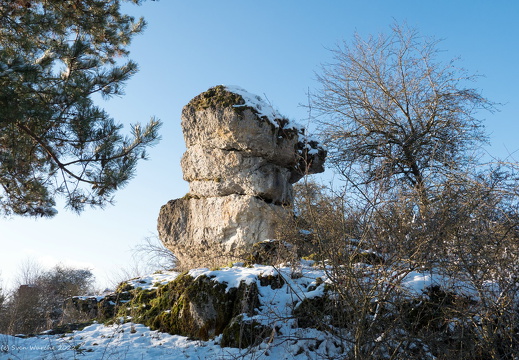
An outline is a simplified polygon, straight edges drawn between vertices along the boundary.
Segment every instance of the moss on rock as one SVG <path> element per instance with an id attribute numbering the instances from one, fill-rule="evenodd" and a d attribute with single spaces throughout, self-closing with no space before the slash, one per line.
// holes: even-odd
<path id="1" fill-rule="evenodd" d="M 229 91 L 222 85 L 217 86 L 213 87 L 195 97 L 189 102 L 188 106 L 192 107 L 197 111 L 204 110 L 210 108 L 223 108 L 232 107 L 236 110 L 242 110 L 246 107 L 233 107 L 236 105 L 245 105 L 245 100 L 239 95 Z"/>
<path id="2" fill-rule="evenodd" d="M 132 299 L 126 306 L 119 309 L 118 317 L 131 317 L 132 321 L 146 325 L 153 329 L 197 339 L 207 340 L 222 333 L 234 317 L 241 313 L 247 313 L 252 314 L 259 303 L 256 284 L 247 285 L 243 283 L 237 288 L 227 288 L 226 284 L 219 283 L 206 276 L 193 277 L 185 273 L 180 275 L 173 281 L 152 290 L 146 290 L 138 289 L 132 290 Z"/>

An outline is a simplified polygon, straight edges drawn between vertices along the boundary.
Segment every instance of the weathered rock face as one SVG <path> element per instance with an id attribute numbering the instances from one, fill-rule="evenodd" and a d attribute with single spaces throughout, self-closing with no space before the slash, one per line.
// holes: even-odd
<path id="1" fill-rule="evenodd" d="M 186 151 L 181 162 L 184 173 L 184 179 L 190 183 L 190 192 L 202 197 L 219 196 L 226 196 L 232 194 L 236 194 L 256 196 L 280 204 L 290 204 L 292 200 L 292 188 L 289 181 L 292 175 L 290 170 L 275 164 L 260 156 L 250 156 L 246 153 L 239 151 L 206 148 L 200 145 L 195 145 Z"/>
<path id="2" fill-rule="evenodd" d="M 183 266 L 209 266 L 225 264 L 239 256 L 253 244 L 274 236 L 276 224 L 290 216 L 293 197 L 292 184 L 306 174 L 322 172 L 326 153 L 316 141 L 308 140 L 302 128 L 291 123 L 258 97 L 236 87 L 217 86 L 195 97 L 182 111 L 182 127 L 187 149 L 181 161 L 184 178 L 190 185 L 190 193 L 185 198 L 171 201 L 162 207 L 159 215 L 158 230 L 160 239 L 177 257 Z"/>
<path id="3" fill-rule="evenodd" d="M 217 266 L 240 260 L 241 252 L 246 249 L 258 239 L 268 239 L 275 236 L 274 227 L 277 222 L 290 214 L 289 210 L 277 205 L 271 204 L 250 195 L 242 195 L 232 194 L 227 196 L 200 198 L 184 198 L 170 201 L 160 209 L 158 224 L 159 236 L 166 247 L 172 250 L 184 267 L 190 268 L 202 266 Z"/>

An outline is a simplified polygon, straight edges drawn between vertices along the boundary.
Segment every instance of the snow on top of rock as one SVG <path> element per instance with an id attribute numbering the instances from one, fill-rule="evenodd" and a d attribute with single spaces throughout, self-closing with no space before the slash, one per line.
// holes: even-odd
<path id="1" fill-rule="evenodd" d="M 233 85 L 224 85 L 225 89 L 230 92 L 234 93 L 241 96 L 245 102 L 245 104 L 239 105 L 234 105 L 234 107 L 250 107 L 255 109 L 258 113 L 258 117 L 265 117 L 269 119 L 277 128 L 280 124 L 273 120 L 277 119 L 281 120 L 282 119 L 288 121 L 282 128 L 291 128 L 297 130 L 299 134 L 304 134 L 305 130 L 304 126 L 301 125 L 294 121 L 289 120 L 284 116 L 269 103 L 261 98 L 260 96 L 251 93 L 239 86 Z"/>
<path id="2" fill-rule="evenodd" d="M 432 286 L 439 286 L 447 289 L 454 290 L 459 294 L 468 296 L 474 300 L 479 301 L 479 297 L 478 290 L 470 282 L 457 277 L 453 277 L 446 274 L 441 273 L 436 269 L 426 271 L 411 271 L 403 276 L 401 280 L 402 288 L 408 292 L 410 296 L 422 295 L 426 290 Z M 499 293 L 497 283 L 489 281 L 482 285 L 490 292 Z"/>
<path id="3" fill-rule="evenodd" d="M 213 271 L 206 268 L 196 269 L 189 271 L 189 275 L 195 278 L 204 275 L 212 279 L 213 281 L 225 284 L 227 285 L 227 291 L 231 288 L 235 288 L 239 287 L 242 281 L 248 285 L 257 280 L 258 275 L 261 273 L 256 266 L 252 268 L 236 266 L 229 268 L 223 268 L 219 270 Z M 263 267 L 268 268 L 267 265 Z"/>
<path id="4" fill-rule="evenodd" d="M 304 289 L 315 283 L 316 279 L 320 278 L 324 284 L 332 281 L 328 278 L 326 269 L 313 266 L 315 262 L 302 260 L 299 265 L 300 277 L 293 279 L 293 274 L 294 268 L 290 266 L 281 266 L 277 267 L 266 265 L 254 265 L 251 267 L 245 267 L 240 263 L 235 264 L 232 268 L 222 268 L 218 270 L 210 270 L 206 268 L 195 269 L 189 271 L 189 275 L 195 278 L 204 275 L 216 282 L 222 283 L 227 285 L 227 289 L 239 287 L 240 283 L 243 281 L 247 284 L 257 281 L 259 277 L 276 276 L 281 275 L 285 282 L 290 282 L 290 289 Z M 404 272 L 401 279 L 402 289 L 410 296 L 414 296 L 422 294 L 426 288 L 432 285 L 447 285 L 456 289 L 468 295 L 475 296 L 473 289 L 466 283 L 432 271 L 412 271 L 408 272 Z M 303 291 L 306 298 L 317 296 L 322 296 L 324 288 L 319 287 L 311 292 Z M 270 296 L 274 296 L 274 291 L 268 287 L 261 287 L 260 292 L 272 292 Z M 366 266 L 371 269 L 371 264 Z"/>
<path id="5" fill-rule="evenodd" d="M 140 277 L 126 281 L 127 283 L 135 288 L 141 288 L 144 290 L 151 290 L 156 288 L 161 285 L 167 284 L 167 283 L 172 281 L 181 273 L 173 271 L 163 271 L 160 272 Z"/>
<path id="6" fill-rule="evenodd" d="M 234 105 L 234 107 L 249 107 L 253 108 L 258 111 L 258 115 L 261 117 L 265 116 L 267 118 L 275 125 L 278 126 L 274 119 L 283 119 L 284 117 L 275 109 L 269 103 L 265 101 L 259 96 L 248 92 L 244 89 L 238 86 L 234 85 L 224 85 L 225 89 L 230 92 L 237 94 L 241 96 L 246 103 L 242 105 Z"/>
<path id="7" fill-rule="evenodd" d="M 308 262 L 302 261 L 300 265 L 300 269 L 302 276 L 295 280 L 291 280 L 294 269 L 290 266 L 284 266 L 276 267 L 268 265 L 260 265 L 256 264 L 251 267 L 242 266 L 242 263 L 237 263 L 232 267 L 225 267 L 218 270 L 211 270 L 204 268 L 190 270 L 188 274 L 194 278 L 201 276 L 206 276 L 217 282 L 222 283 L 227 285 L 227 291 L 231 288 L 236 288 L 240 286 L 241 282 L 245 282 L 248 285 L 257 281 L 260 277 L 281 276 L 285 282 L 293 281 L 299 284 L 294 288 L 305 288 L 319 277 L 323 279 L 327 279 L 325 271 L 321 269 L 317 269 L 312 266 L 314 262 Z"/>
<path id="8" fill-rule="evenodd" d="M 88 299 L 96 300 L 98 302 L 105 298 L 105 295 L 94 295 L 90 296 L 74 296 L 73 298 L 81 300 L 90 300 Z"/>
<path id="9" fill-rule="evenodd" d="M 308 150 L 308 154 L 313 155 L 317 154 L 322 146 L 317 138 L 308 134 L 304 126 L 292 120 L 289 120 L 278 112 L 272 105 L 264 100 L 259 96 L 251 93 L 239 86 L 233 85 L 224 85 L 226 90 L 241 96 L 245 102 L 245 104 L 239 105 L 234 105 L 234 107 L 251 107 L 257 111 L 259 117 L 266 117 L 271 123 L 277 127 L 281 126 L 286 129 L 293 129 L 297 131 L 299 140 L 304 146 Z M 280 119 L 287 121 L 283 125 L 274 119 L 282 120 Z"/>

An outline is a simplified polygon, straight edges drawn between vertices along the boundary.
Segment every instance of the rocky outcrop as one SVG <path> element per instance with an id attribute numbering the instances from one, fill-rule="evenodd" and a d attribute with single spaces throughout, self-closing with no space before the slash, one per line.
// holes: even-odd
<path id="1" fill-rule="evenodd" d="M 251 318 L 258 313 L 262 305 L 258 287 L 275 287 L 282 275 L 251 276 L 236 283 L 230 284 L 216 280 L 208 269 L 199 269 L 181 274 L 170 272 L 153 285 L 148 282 L 159 274 L 129 280 L 120 284 L 115 292 L 103 296 L 75 297 L 67 300 L 66 306 L 69 311 L 74 311 L 77 317 L 87 320 L 89 325 L 94 320 L 108 323 L 124 321 L 130 321 L 148 326 L 154 330 L 206 341 L 222 334 L 221 347 L 246 347 L 257 344 L 272 333 L 272 325 L 263 324 Z M 243 270 L 247 274 L 247 267 L 226 268 L 233 273 Z"/>
<path id="2" fill-rule="evenodd" d="M 206 276 L 194 277 L 188 274 L 182 274 L 173 281 L 154 290 L 141 290 L 137 289 L 128 291 L 132 294 L 132 300 L 123 307 L 119 308 L 118 317 L 125 317 L 130 316 L 135 322 L 144 324 L 160 331 L 186 336 L 193 338 L 205 340 L 211 339 L 223 332 L 233 317 L 243 313 L 250 315 L 254 313 L 255 307 L 259 306 L 258 293 L 256 284 L 249 285 L 242 283 L 237 288 L 229 288 L 224 284 L 216 282 Z"/>
<path id="3" fill-rule="evenodd" d="M 233 260 L 254 243 L 274 237 L 276 223 L 285 221 L 291 214 L 290 206 L 293 200 L 292 184 L 307 174 L 322 172 L 326 152 L 317 142 L 308 138 L 304 129 L 290 122 L 259 97 L 248 93 L 241 88 L 217 86 L 195 97 L 183 108 L 181 124 L 187 149 L 181 160 L 184 179 L 189 182 L 190 192 L 185 198 L 170 201 L 161 208 L 158 221 L 158 233 L 162 241 L 177 257 L 184 267 L 221 265 Z"/>

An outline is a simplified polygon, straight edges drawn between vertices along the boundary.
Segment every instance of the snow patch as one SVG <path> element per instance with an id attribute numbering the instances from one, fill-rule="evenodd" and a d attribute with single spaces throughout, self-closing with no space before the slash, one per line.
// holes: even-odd
<path id="1" fill-rule="evenodd" d="M 127 283 L 135 288 L 141 288 L 144 290 L 150 290 L 155 289 L 159 286 L 166 284 L 174 280 L 181 273 L 173 271 L 163 271 L 160 272 L 126 281 Z"/>

